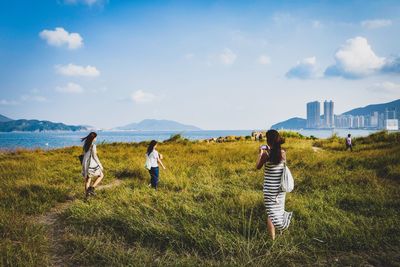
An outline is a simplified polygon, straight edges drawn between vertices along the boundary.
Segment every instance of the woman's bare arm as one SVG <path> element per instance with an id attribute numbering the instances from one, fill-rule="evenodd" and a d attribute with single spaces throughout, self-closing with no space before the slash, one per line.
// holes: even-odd
<path id="1" fill-rule="evenodd" d="M 261 169 L 266 162 L 267 162 L 268 156 L 267 152 L 265 150 L 261 150 L 260 155 L 259 153 L 258 159 L 256 164 L 256 168 L 259 169 Z"/>
<path id="2" fill-rule="evenodd" d="M 160 155 L 157 160 L 162 167 L 163 169 L 166 169 L 162 161 Z M 161 155 L 161 154 L 160 154 Z"/>

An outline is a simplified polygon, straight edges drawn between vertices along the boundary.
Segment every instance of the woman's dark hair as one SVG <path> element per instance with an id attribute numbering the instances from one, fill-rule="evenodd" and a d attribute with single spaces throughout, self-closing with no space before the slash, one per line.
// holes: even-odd
<path id="1" fill-rule="evenodd" d="M 282 154 L 281 145 L 285 142 L 283 138 L 281 138 L 278 131 L 274 130 L 270 130 L 266 132 L 267 141 L 271 148 L 269 155 L 269 160 L 271 163 L 278 164 L 283 160 Z"/>
<path id="2" fill-rule="evenodd" d="M 154 149 L 154 148 L 157 143 L 157 142 L 156 140 L 152 140 L 149 145 L 147 149 L 147 155 L 150 155 Z"/>
<path id="3" fill-rule="evenodd" d="M 86 137 L 82 138 L 81 137 L 81 142 L 85 142 L 83 146 L 84 151 L 87 152 L 90 148 L 92 144 L 94 139 L 97 137 L 97 133 L 93 132 L 89 133 Z"/>

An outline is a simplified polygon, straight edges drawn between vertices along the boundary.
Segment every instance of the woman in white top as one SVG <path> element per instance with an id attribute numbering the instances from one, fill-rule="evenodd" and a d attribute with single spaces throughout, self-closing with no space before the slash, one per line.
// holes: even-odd
<path id="1" fill-rule="evenodd" d="M 150 175 L 150 183 L 151 187 L 157 189 L 159 178 L 159 167 L 158 162 L 165 170 L 165 167 L 162 161 L 162 155 L 158 153 L 156 149 L 157 145 L 157 141 L 153 140 L 152 140 L 149 145 L 147 150 L 146 157 L 146 167 L 149 171 Z"/>
<path id="2" fill-rule="evenodd" d="M 84 153 L 82 164 L 82 175 L 85 180 L 85 192 L 86 196 L 91 195 L 95 195 L 95 188 L 100 182 L 104 176 L 103 171 L 103 167 L 97 155 L 97 151 L 95 143 L 97 135 L 95 132 L 91 132 L 89 135 L 81 139 L 82 143 L 84 141 L 83 149 Z M 95 179 L 93 184 L 91 184 L 93 178 Z"/>

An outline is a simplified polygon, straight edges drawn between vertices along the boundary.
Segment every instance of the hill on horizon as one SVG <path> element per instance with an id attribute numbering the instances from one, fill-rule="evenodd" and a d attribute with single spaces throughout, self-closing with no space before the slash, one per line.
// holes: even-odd
<path id="1" fill-rule="evenodd" d="M 0 122 L 0 132 L 26 131 L 28 132 L 39 131 L 76 131 L 87 130 L 87 127 L 79 126 L 67 125 L 63 123 L 56 123 L 48 121 L 32 120 L 21 119 L 19 120 L 13 120 L 2 122 Z"/>
<path id="2" fill-rule="evenodd" d="M 0 123 L 2 122 L 6 122 L 11 121 L 13 120 L 5 116 L 0 114 Z"/>
<path id="3" fill-rule="evenodd" d="M 145 119 L 137 123 L 132 123 L 125 126 L 115 128 L 121 130 L 127 130 L 148 131 L 192 131 L 201 130 L 201 129 L 195 126 L 190 125 L 186 125 L 175 121 L 169 120 L 168 120 L 167 120 Z"/>
<path id="4" fill-rule="evenodd" d="M 384 112 L 386 108 L 391 109 L 398 108 L 396 109 L 400 110 L 400 99 L 394 101 L 386 103 L 376 104 L 371 104 L 364 107 L 361 107 L 353 109 L 344 113 L 341 114 L 344 115 L 351 115 L 355 116 L 360 115 L 370 115 L 372 112 L 377 111 L 380 113 Z"/>
<path id="5" fill-rule="evenodd" d="M 291 118 L 282 122 L 277 123 L 271 126 L 271 129 L 301 129 L 306 127 L 306 119 L 301 118 L 297 117 L 293 117 L 295 118 Z"/>

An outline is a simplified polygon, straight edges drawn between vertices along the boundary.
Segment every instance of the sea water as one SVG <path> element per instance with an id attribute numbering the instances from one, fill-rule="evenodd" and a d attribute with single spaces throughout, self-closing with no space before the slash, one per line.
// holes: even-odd
<path id="1" fill-rule="evenodd" d="M 27 148 L 31 149 L 38 148 L 50 149 L 81 145 L 80 138 L 85 137 L 89 132 L 10 132 L 4 133 L 3 131 L 0 135 L 0 149 L 6 149 Z M 237 136 L 246 136 L 251 135 L 252 130 L 206 130 L 202 131 L 186 131 L 182 132 L 176 131 L 98 131 L 97 143 L 128 142 L 135 142 L 148 141 L 154 139 L 159 141 L 163 141 L 178 133 L 191 140 L 196 140 L 214 138 L 228 136 L 232 135 Z M 298 130 L 296 131 L 306 136 L 314 136 L 318 138 L 325 138 L 330 137 L 334 133 L 342 137 L 347 136 L 348 133 L 355 137 L 360 136 L 365 136 L 376 131 L 370 130 L 358 130 L 336 129 L 334 131 L 330 130 Z"/>

